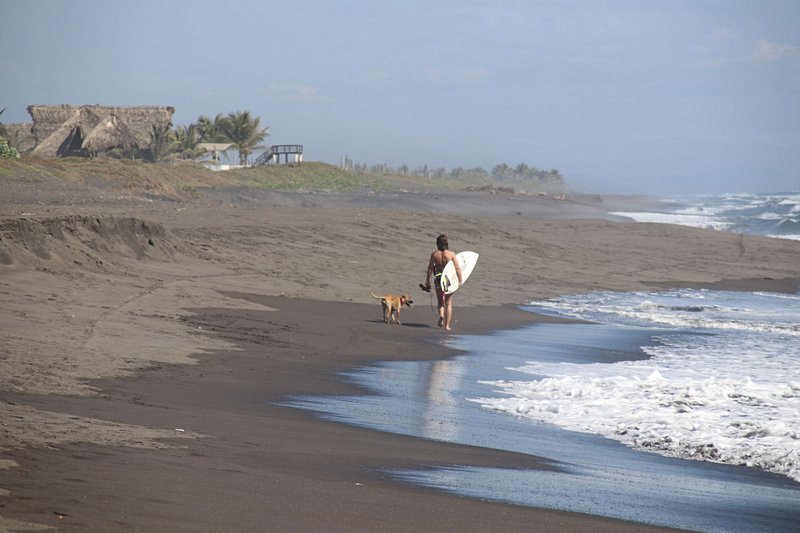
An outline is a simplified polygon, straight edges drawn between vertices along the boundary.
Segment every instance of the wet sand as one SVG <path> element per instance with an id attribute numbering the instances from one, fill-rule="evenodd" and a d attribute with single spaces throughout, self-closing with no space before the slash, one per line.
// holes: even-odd
<path id="1" fill-rule="evenodd" d="M 534 298 L 579 291 L 725 283 L 727 287 L 790 290 L 800 278 L 800 243 L 662 225 L 620 223 L 603 216 L 609 203 L 593 197 L 556 200 L 544 197 L 506 198 L 460 194 L 436 200 L 453 212 L 432 211 L 428 195 L 289 195 L 217 191 L 181 204 L 136 197 L 101 201 L 97 190 L 76 188 L 65 197 L 41 192 L 36 203 L 23 195 L 0 197 L 0 292 L 5 303 L 1 312 L 0 459 L 0 531 L 52 526 L 64 531 L 262 531 L 266 530 L 631 531 L 657 529 L 590 516 L 486 502 L 425 490 L 391 480 L 385 470 L 456 465 L 553 468 L 545 458 L 393 435 L 319 420 L 308 413 L 271 404 L 287 395 L 353 393 L 335 373 L 374 360 L 446 357 L 427 294 L 418 290 L 437 232 L 448 232 L 453 248 L 481 251 L 481 265 L 456 300 L 455 333 L 477 333 L 524 324 L 537 318 L 514 307 Z M 402 314 L 403 326 L 386 326 L 370 292 L 410 292 L 417 302 Z"/>

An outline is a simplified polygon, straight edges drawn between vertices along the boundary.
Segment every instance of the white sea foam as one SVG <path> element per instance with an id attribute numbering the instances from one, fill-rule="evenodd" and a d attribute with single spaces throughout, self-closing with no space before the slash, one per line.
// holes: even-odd
<path id="1" fill-rule="evenodd" d="M 711 215 L 703 214 L 668 213 L 646 212 L 613 212 L 609 214 L 629 218 L 637 222 L 671 224 L 681 225 L 708 229 L 723 230 L 729 229 L 732 225 L 732 223 L 717 219 Z"/>
<path id="2" fill-rule="evenodd" d="M 800 240 L 800 234 L 785 235 L 779 234 L 768 234 L 765 236 L 776 238 L 780 238 L 792 240 Z"/>
<path id="3" fill-rule="evenodd" d="M 549 423 L 571 430 L 597 433 L 638 448 L 678 457 L 747 465 L 782 473 L 800 482 L 800 296 L 702 291 L 676 291 L 667 293 L 598 293 L 536 303 L 537 309 L 609 324 L 663 328 L 654 345 L 642 347 L 651 359 L 607 364 L 580 364 L 537 362 L 533 352 L 529 363 L 515 370 L 534 377 L 517 381 L 489 382 L 504 396 L 474 400 L 488 408 Z"/>
<path id="4" fill-rule="evenodd" d="M 610 214 L 629 218 L 638 222 L 677 224 L 686 226 L 768 236 L 778 238 L 800 240 L 800 194 L 793 193 L 763 195 L 751 194 L 728 194 L 720 196 L 707 196 L 675 198 L 664 202 L 664 207 L 651 212 L 614 212 Z"/>

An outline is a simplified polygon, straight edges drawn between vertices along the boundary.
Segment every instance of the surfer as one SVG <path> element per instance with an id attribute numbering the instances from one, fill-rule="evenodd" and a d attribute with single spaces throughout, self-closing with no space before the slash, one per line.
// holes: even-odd
<path id="1" fill-rule="evenodd" d="M 442 327 L 446 330 L 451 330 L 452 306 L 452 301 L 453 293 L 449 294 L 445 294 L 441 286 L 441 278 L 442 272 L 451 259 L 454 263 L 459 283 L 462 284 L 462 275 L 459 263 L 456 259 L 456 254 L 452 251 L 448 249 L 448 238 L 444 233 L 437 237 L 436 243 L 437 249 L 432 252 L 430 258 L 426 274 L 426 281 L 425 286 L 429 291 L 431 283 L 431 277 L 433 274 L 437 298 L 439 317 L 438 326 Z"/>

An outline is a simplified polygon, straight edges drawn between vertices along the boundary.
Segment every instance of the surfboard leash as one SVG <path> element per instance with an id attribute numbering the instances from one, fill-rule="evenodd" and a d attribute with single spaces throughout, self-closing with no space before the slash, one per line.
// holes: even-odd
<path id="1" fill-rule="evenodd" d="M 429 293 L 429 304 L 433 315 L 438 317 L 438 312 L 436 308 L 434 308 L 433 303 L 433 292 L 430 284 L 425 285 L 425 284 L 420 283 L 419 286 L 423 291 Z"/>

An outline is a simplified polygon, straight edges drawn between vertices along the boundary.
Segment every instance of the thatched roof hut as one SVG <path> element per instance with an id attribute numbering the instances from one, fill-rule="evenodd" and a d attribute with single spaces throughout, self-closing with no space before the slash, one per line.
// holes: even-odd
<path id="1" fill-rule="evenodd" d="M 120 119 L 115 115 L 111 115 L 103 120 L 86 135 L 83 140 L 82 148 L 91 153 L 95 153 L 104 152 L 114 148 L 119 148 L 128 153 L 140 148 L 137 138 L 133 131 Z"/>
<path id="2" fill-rule="evenodd" d="M 98 154 L 118 147 L 127 153 L 147 148 L 150 142 L 149 134 L 153 126 L 166 127 L 171 124 L 174 108 L 161 106 L 114 107 L 110 106 L 32 105 L 27 108 L 33 120 L 32 131 L 37 144 L 32 153 L 39 155 L 53 156 Z"/>

